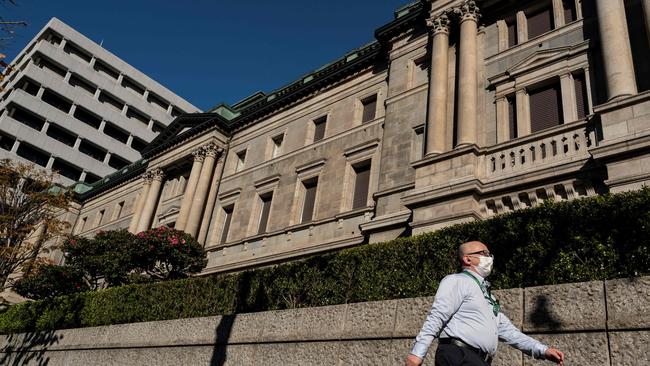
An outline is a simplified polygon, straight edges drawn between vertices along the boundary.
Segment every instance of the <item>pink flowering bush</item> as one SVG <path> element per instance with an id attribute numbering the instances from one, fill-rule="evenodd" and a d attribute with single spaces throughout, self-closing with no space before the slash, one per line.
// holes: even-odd
<path id="1" fill-rule="evenodd" d="M 137 233 L 134 247 L 135 253 L 135 261 L 138 265 L 138 269 L 155 279 L 161 280 L 182 278 L 191 274 L 200 272 L 207 264 L 206 254 L 202 247 L 190 234 L 164 226 Z"/>

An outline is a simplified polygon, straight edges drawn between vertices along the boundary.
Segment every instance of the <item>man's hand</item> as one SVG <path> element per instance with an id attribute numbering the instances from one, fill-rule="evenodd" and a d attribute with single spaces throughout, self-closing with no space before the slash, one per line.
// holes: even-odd
<path id="1" fill-rule="evenodd" d="M 560 366 L 564 366 L 563 360 L 564 362 L 564 353 L 554 348 L 548 348 L 545 353 L 545 356 L 547 360 L 552 361 L 559 364 Z"/>
<path id="2" fill-rule="evenodd" d="M 409 354 L 406 359 L 406 366 L 419 366 L 421 365 L 423 360 L 420 358 L 412 354 Z"/>

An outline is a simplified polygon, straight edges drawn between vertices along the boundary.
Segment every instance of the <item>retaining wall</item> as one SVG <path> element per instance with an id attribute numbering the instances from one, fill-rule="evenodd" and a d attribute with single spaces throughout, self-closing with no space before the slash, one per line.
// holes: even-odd
<path id="1" fill-rule="evenodd" d="M 0 365 L 323 365 L 401 365 L 434 299 L 427 297 L 244 314 L 128 324 L 37 333 L 0 336 Z M 504 311 L 518 327 L 537 338 L 564 351 L 567 358 L 566 365 L 650 365 L 650 277 L 557 285 L 495 291 Z M 493 365 L 541 365 L 545 362 L 532 359 L 502 343 Z M 434 344 L 424 365 L 433 365 Z"/>

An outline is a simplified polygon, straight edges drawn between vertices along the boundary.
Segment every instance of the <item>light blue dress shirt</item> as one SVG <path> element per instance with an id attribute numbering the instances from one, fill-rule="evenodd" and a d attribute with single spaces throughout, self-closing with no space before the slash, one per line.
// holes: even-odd
<path id="1" fill-rule="evenodd" d="M 411 353 L 423 359 L 434 338 L 450 337 L 459 339 L 469 345 L 488 353 L 493 356 L 496 354 L 499 339 L 500 340 L 536 358 L 543 358 L 548 347 L 519 331 L 504 314 L 500 312 L 495 317 L 492 306 L 484 296 L 483 292 L 476 281 L 466 274 L 456 273 L 445 277 L 440 283 L 432 307 L 422 328 L 416 339 Z M 466 271 L 477 279 L 479 283 L 483 283 L 484 279 L 474 272 Z"/>

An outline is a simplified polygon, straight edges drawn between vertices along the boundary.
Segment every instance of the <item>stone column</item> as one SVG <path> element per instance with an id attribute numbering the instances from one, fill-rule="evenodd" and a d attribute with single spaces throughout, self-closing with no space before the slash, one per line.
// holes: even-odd
<path id="1" fill-rule="evenodd" d="M 151 183 L 151 175 L 148 173 L 144 173 L 144 183 L 141 192 L 140 196 L 133 212 L 133 215 L 129 226 L 128 231 L 132 233 L 136 233 L 136 231 L 145 201 L 146 201 L 148 193 Z"/>
<path id="2" fill-rule="evenodd" d="M 444 152 L 446 145 L 447 108 L 448 88 L 448 59 L 449 37 L 449 18 L 445 13 L 436 17 L 427 20 L 427 24 L 431 29 L 432 41 L 428 104 L 426 131 L 426 148 L 425 155 L 430 155 Z"/>
<path id="3" fill-rule="evenodd" d="M 650 44 L 650 0 L 643 0 L 643 5 L 645 21 L 646 30 L 646 34 L 648 39 L 648 43 Z"/>
<path id="4" fill-rule="evenodd" d="M 571 74 L 567 72 L 567 74 L 560 75 L 561 91 L 562 106 L 563 118 L 563 123 L 567 123 L 575 121 L 578 119 L 577 114 L 577 107 L 574 80 Z"/>
<path id="5" fill-rule="evenodd" d="M 220 180 L 223 172 L 224 164 L 224 160 L 223 152 L 219 151 L 220 156 L 217 161 L 209 191 L 205 209 L 199 232 L 197 239 L 201 244 L 205 244 L 207 239 L 208 230 L 210 226 L 210 223 L 216 202 L 219 189 Z"/>
<path id="6" fill-rule="evenodd" d="M 458 141 L 457 145 L 475 144 L 477 140 L 477 105 L 478 101 L 477 96 L 478 89 L 477 64 L 477 26 L 479 14 L 479 9 L 474 0 L 464 2 L 456 11 L 460 14 L 460 42 L 459 59 L 458 122 Z"/>
<path id="7" fill-rule="evenodd" d="M 150 172 L 151 176 L 151 184 L 147 194 L 137 227 L 136 232 L 144 231 L 150 228 L 151 223 L 157 204 L 164 175 L 163 170 L 158 168 Z"/>
<path id="8" fill-rule="evenodd" d="M 186 186 L 181 205 L 179 214 L 174 227 L 179 230 L 184 230 L 187 223 L 194 194 L 199 176 L 203 163 L 204 157 L 204 153 L 202 149 L 198 149 L 192 152 L 194 159 L 190 175 Z"/>
<path id="9" fill-rule="evenodd" d="M 209 144 L 203 148 L 205 157 L 202 166 L 199 177 L 193 197 L 189 215 L 184 231 L 196 238 L 199 227 L 201 223 L 202 214 L 205 207 L 208 192 L 210 188 L 210 183 L 212 179 L 216 157 L 219 152 L 219 148 L 213 144 Z"/>
<path id="10" fill-rule="evenodd" d="M 530 113 L 529 100 L 529 96 L 526 89 L 520 89 L 516 91 L 516 104 L 517 126 L 518 137 L 530 135 L 531 131 Z"/>
<path id="11" fill-rule="evenodd" d="M 624 4 L 623 0 L 596 0 L 597 13 L 602 52 L 609 100 L 628 95 L 636 94 L 637 90 L 636 85 L 630 44 L 628 34 Z"/>

